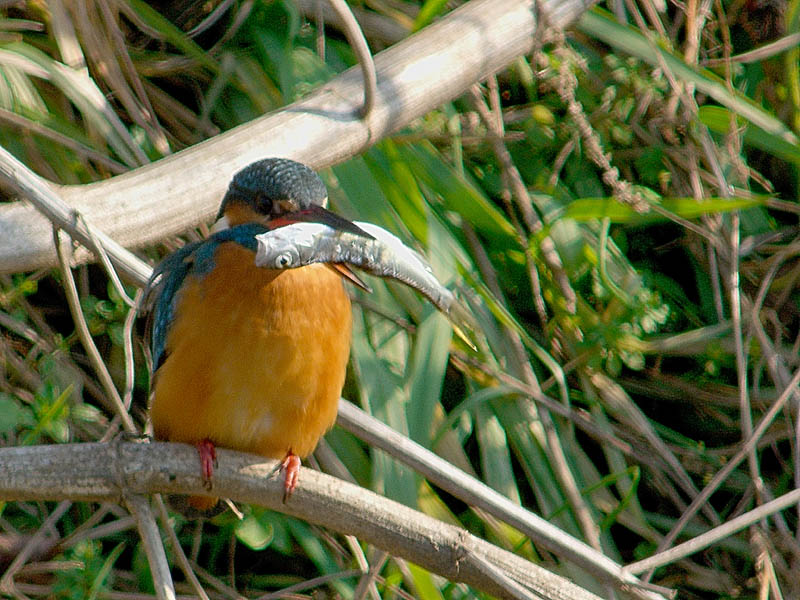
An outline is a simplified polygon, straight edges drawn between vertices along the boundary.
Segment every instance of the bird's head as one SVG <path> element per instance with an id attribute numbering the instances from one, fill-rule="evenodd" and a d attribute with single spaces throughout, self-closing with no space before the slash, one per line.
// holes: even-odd
<path id="1" fill-rule="evenodd" d="M 218 216 L 227 227 L 256 222 L 272 228 L 301 221 L 323 223 L 336 229 L 364 235 L 368 235 L 350 221 L 327 210 L 328 195 L 326 187 L 318 175 L 306 165 L 284 158 L 268 158 L 254 162 L 235 174 L 223 199 Z"/>

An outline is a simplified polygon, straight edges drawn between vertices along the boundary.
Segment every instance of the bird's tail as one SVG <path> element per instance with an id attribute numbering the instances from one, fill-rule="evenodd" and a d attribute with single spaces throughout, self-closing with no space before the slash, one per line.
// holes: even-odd
<path id="1" fill-rule="evenodd" d="M 169 495 L 166 500 L 170 507 L 190 519 L 211 518 L 223 512 L 227 507 L 219 498 L 204 496 L 195 496 Z"/>

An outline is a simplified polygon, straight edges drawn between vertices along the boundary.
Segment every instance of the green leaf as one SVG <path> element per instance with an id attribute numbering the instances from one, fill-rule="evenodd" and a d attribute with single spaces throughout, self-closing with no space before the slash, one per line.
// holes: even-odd
<path id="1" fill-rule="evenodd" d="M 503 385 L 499 385 L 494 387 L 489 387 L 478 390 L 468 396 L 448 413 L 446 420 L 439 425 L 438 429 L 431 445 L 435 448 L 447 432 L 454 427 L 466 412 L 476 410 L 483 404 L 487 403 L 492 400 L 508 396 L 515 396 L 519 393 L 514 389 Z"/>
<path id="2" fill-rule="evenodd" d="M 411 576 L 416 594 L 422 600 L 445 600 L 431 573 L 421 567 L 409 562 L 406 565 Z"/>
<path id="3" fill-rule="evenodd" d="M 397 431 L 408 435 L 409 428 L 405 407 L 408 400 L 408 391 L 396 369 L 405 364 L 407 357 L 406 335 L 398 332 L 394 323 L 389 326 L 363 311 L 355 311 L 352 347 L 352 360 L 358 379 L 362 407 Z M 416 507 L 417 499 L 417 480 L 414 472 L 380 451 L 372 454 L 373 489 L 409 506 Z M 385 285 L 375 287 L 376 292 L 380 290 L 384 297 L 388 298 Z M 376 303 L 383 306 L 379 298 Z M 383 337 L 385 331 L 389 337 Z"/>
<path id="4" fill-rule="evenodd" d="M 475 427 L 480 450 L 481 468 L 484 480 L 491 487 L 516 503 L 520 503 L 520 498 L 511 462 L 511 458 L 506 433 L 492 410 L 484 404 L 477 407 L 476 423 Z"/>
<path id="5" fill-rule="evenodd" d="M 341 570 L 334 557 L 333 553 L 327 550 L 318 537 L 306 523 L 289 517 L 286 522 L 289 529 L 297 542 L 311 561 L 315 564 L 321 574 L 337 573 Z M 328 584 L 335 589 L 339 595 L 346 598 L 352 596 L 352 588 L 340 579 L 335 579 Z"/>
<path id="6" fill-rule="evenodd" d="M 439 405 L 443 381 L 448 362 L 452 332 L 450 324 L 443 315 L 431 309 L 427 318 L 418 326 L 406 374 L 406 379 L 410 386 L 409 400 L 407 409 L 410 437 L 425 447 L 430 447 L 433 432 L 434 414 Z"/>
<path id="7" fill-rule="evenodd" d="M 97 573 L 90 589 L 87 600 L 95 600 L 104 589 L 106 581 L 111 573 L 112 567 L 126 546 L 125 542 L 121 542 L 110 552 Z"/>
<path id="8" fill-rule="evenodd" d="M 262 550 L 268 546 L 274 537 L 274 529 L 272 525 L 265 517 L 266 513 L 262 513 L 261 517 L 251 514 L 236 523 L 234 530 L 238 540 L 250 548 L 257 551 Z"/>
<path id="9" fill-rule="evenodd" d="M 426 208 L 426 204 L 414 173 L 413 165 L 403 159 L 396 144 L 392 140 L 388 139 L 368 151 L 364 156 L 365 161 L 381 189 L 386 200 L 391 206 L 401 226 L 407 228 L 411 235 L 423 244 L 428 244 L 428 220 Z"/>
<path id="10" fill-rule="evenodd" d="M 432 145 L 425 143 L 399 147 L 404 159 L 413 165 L 415 175 L 438 195 L 439 202 L 446 210 L 458 212 L 463 220 L 469 223 L 475 230 L 491 239 L 493 244 L 503 244 L 517 246 L 515 229 L 503 213 L 488 199 L 480 188 L 445 162 Z"/>
<path id="11" fill-rule="evenodd" d="M 211 71 L 217 73 L 219 69 L 218 64 L 199 46 L 184 32 L 182 31 L 143 0 L 125 0 L 129 7 L 141 21 L 163 36 L 163 41 L 167 42 Z"/>
<path id="12" fill-rule="evenodd" d="M 391 206 L 387 201 L 382 189 L 364 158 L 354 158 L 332 169 L 335 179 L 329 186 L 331 193 L 331 198 L 335 203 L 337 211 L 346 216 L 378 224 L 397 233 L 398 229 L 397 224 L 398 220 Z"/>
<path id="13" fill-rule="evenodd" d="M 66 421 L 69 412 L 67 402 L 72 393 L 73 387 L 71 384 L 55 398 L 47 397 L 54 395 L 57 390 L 51 386 L 45 386 L 45 390 L 41 395 L 37 395 L 35 408 L 36 416 L 36 422 L 34 428 L 28 432 L 21 440 L 20 445 L 28 445 L 34 443 L 40 434 L 45 433 L 57 442 L 67 442 L 69 435 L 69 427 Z"/>

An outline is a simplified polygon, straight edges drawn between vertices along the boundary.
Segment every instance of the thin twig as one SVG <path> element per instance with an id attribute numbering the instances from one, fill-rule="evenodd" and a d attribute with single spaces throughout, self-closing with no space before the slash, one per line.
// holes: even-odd
<path id="1" fill-rule="evenodd" d="M 775 418 L 797 391 L 796 387 L 800 381 L 800 369 L 798 369 L 780 396 L 764 415 L 752 434 L 743 444 L 734 456 L 715 475 L 676 522 L 672 528 L 659 545 L 657 552 L 662 552 L 668 548 L 697 512 L 708 500 L 713 493 L 719 486 L 736 468 L 746 458 Z"/>
<path id="2" fill-rule="evenodd" d="M 98 258 L 114 288 L 125 304 L 130 308 L 134 308 L 136 305 L 135 301 L 129 297 L 104 247 L 99 241 L 95 232 L 86 222 L 82 214 L 77 211 L 73 211 L 73 218 L 81 223 L 85 229 L 88 235 L 90 244 L 88 248 L 93 251 Z"/>
<path id="3" fill-rule="evenodd" d="M 703 65 L 709 67 L 714 67 L 728 64 L 729 62 L 746 64 L 763 61 L 769 58 L 792 48 L 800 44 L 800 32 L 795 32 L 780 38 L 765 45 L 755 49 L 732 56 L 715 59 L 708 59 L 703 61 Z"/>
<path id="4" fill-rule="evenodd" d="M 0 121 L 24 132 L 30 132 L 70 149 L 80 155 L 101 165 L 112 174 L 119 174 L 128 170 L 126 166 L 104 154 L 84 144 L 77 140 L 45 126 L 38 122 L 3 108 L 0 108 Z"/>
<path id="5" fill-rule="evenodd" d="M 34 535 L 29 539 L 25 545 L 18 553 L 8 567 L 0 580 L 0 593 L 15 594 L 14 574 L 21 568 L 60 519 L 73 503 L 68 500 L 62 500 L 55 508 L 45 520 Z"/>
<path id="6" fill-rule="evenodd" d="M 734 212 L 731 216 L 730 239 L 730 259 L 728 283 L 728 291 L 731 307 L 731 318 L 733 329 L 737 375 L 737 381 L 740 404 L 740 420 L 743 439 L 748 439 L 752 434 L 752 409 L 749 396 L 748 375 L 748 368 L 742 328 L 742 306 L 739 273 L 740 239 L 740 220 L 738 212 Z M 755 446 L 748 455 L 747 460 L 751 479 L 756 495 L 756 503 L 763 503 L 765 499 L 764 483 L 761 475 Z"/>
<path id="7" fill-rule="evenodd" d="M 129 309 L 124 322 L 123 335 L 123 345 L 125 361 L 125 385 L 122 396 L 123 405 L 128 412 L 131 406 L 133 395 L 135 379 L 135 366 L 133 340 L 133 333 L 134 325 L 144 294 L 143 289 L 138 289 L 134 299 L 134 307 Z"/>
<path id="8" fill-rule="evenodd" d="M 316 52 L 322 62 L 325 62 L 326 50 L 325 23 L 324 7 L 323 0 L 315 0 L 314 14 L 316 29 Z"/>
<path id="9" fill-rule="evenodd" d="M 761 521 L 767 517 L 785 509 L 800 501 L 800 489 L 796 489 L 739 516 L 729 520 L 713 529 L 677 546 L 626 566 L 625 571 L 634 574 L 642 573 L 677 561 L 712 545 L 717 542 Z"/>
<path id="10" fill-rule="evenodd" d="M 364 600 L 368 594 L 375 600 L 380 600 L 380 596 L 375 582 L 379 579 L 380 573 L 383 569 L 390 556 L 389 553 L 383 550 L 376 549 L 372 554 L 372 559 L 367 572 L 363 574 L 359 581 L 357 586 L 353 593 L 353 600 Z"/>
<path id="11" fill-rule="evenodd" d="M 175 591 L 165 551 L 154 516 L 146 496 L 135 494 L 125 496 L 125 502 L 131 514 L 135 518 L 151 571 L 156 594 L 157 600 L 176 600 Z"/>
<path id="12" fill-rule="evenodd" d="M 352 569 L 324 575 L 297 583 L 277 591 L 259 596 L 256 600 L 275 600 L 285 597 L 289 594 L 324 585 L 331 581 L 353 577 L 362 574 L 359 570 Z"/>
<path id="13" fill-rule="evenodd" d="M 125 431 L 131 434 L 138 434 L 137 429 L 117 390 L 112 378 L 93 340 L 81 308 L 78 293 L 70 267 L 66 250 L 71 248 L 71 243 L 62 241 L 58 230 L 54 228 L 54 239 L 60 264 L 62 269 L 63 285 L 77 333 L 96 374 L 122 423 Z"/>
<path id="14" fill-rule="evenodd" d="M 154 499 L 161 524 L 169 539 L 179 566 L 185 577 L 201 600 L 209 600 L 208 596 L 202 586 L 194 572 L 170 521 L 168 513 L 161 494 L 155 494 Z"/>

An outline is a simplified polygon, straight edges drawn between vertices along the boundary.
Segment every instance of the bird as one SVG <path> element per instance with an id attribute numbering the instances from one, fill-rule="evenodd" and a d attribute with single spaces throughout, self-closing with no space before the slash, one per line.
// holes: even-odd
<path id="1" fill-rule="evenodd" d="M 213 234 L 203 241 L 189 243 L 169 255 L 155 269 L 147 291 L 151 313 L 148 326 L 153 364 L 149 413 L 154 439 L 191 444 L 198 448 L 203 482 L 210 491 L 218 446 L 280 460 L 280 468 L 284 473 L 284 502 L 290 497 L 297 484 L 301 459 L 309 455 L 335 420 L 350 353 L 352 321 L 350 300 L 343 281 L 361 282 L 344 264 L 315 264 L 292 270 L 274 270 L 255 266 L 256 234 L 299 221 L 321 222 L 335 228 L 369 236 L 350 221 L 326 209 L 328 192 L 319 175 L 307 166 L 285 158 L 268 158 L 252 163 L 234 175 L 223 198 Z M 186 505 L 198 514 L 210 513 L 217 507 L 218 498 L 199 496 L 187 498 Z"/>

